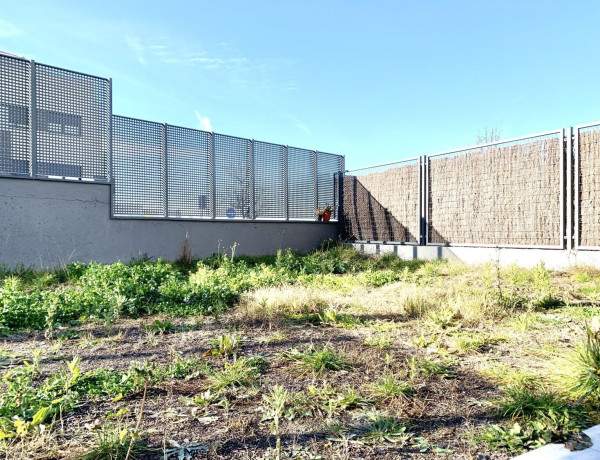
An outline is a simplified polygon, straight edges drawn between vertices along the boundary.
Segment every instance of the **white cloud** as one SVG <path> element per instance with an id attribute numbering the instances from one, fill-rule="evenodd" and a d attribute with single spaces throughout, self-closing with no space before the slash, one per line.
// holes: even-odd
<path id="1" fill-rule="evenodd" d="M 135 52 L 138 62 L 143 65 L 148 64 L 144 56 L 145 48 L 141 41 L 139 37 L 129 36 L 125 36 L 125 40 L 128 47 Z"/>
<path id="2" fill-rule="evenodd" d="M 14 25 L 4 20 L 0 19 L 0 38 L 7 38 L 19 36 L 23 34 L 23 31 L 18 28 Z"/>
<path id="3" fill-rule="evenodd" d="M 212 128 L 210 120 L 208 117 L 203 117 L 198 111 L 194 111 L 196 117 L 198 121 L 198 129 L 205 131 L 207 131 L 212 132 Z"/>

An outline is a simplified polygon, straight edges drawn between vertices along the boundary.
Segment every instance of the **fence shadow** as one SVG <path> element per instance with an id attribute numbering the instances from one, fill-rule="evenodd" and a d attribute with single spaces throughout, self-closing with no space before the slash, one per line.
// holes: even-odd
<path id="1" fill-rule="evenodd" d="M 377 201 L 365 186 L 360 182 L 356 176 L 344 176 L 342 183 L 343 190 L 342 195 L 343 202 L 342 207 L 343 218 L 342 238 L 349 241 L 366 241 L 409 242 L 414 243 L 418 242 L 417 237 L 410 232 L 408 228 L 392 215 L 390 211 Z"/>

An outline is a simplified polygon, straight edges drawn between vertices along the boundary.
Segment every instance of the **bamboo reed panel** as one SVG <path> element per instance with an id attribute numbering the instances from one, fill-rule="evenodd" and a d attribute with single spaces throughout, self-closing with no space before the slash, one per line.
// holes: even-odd
<path id="1" fill-rule="evenodd" d="M 579 131 L 579 217 L 580 246 L 600 246 L 600 133 L 600 126 L 596 126 L 589 129 Z"/>
<path id="2" fill-rule="evenodd" d="M 367 241 L 418 242 L 420 222 L 419 207 L 419 163 L 415 163 L 389 169 L 385 171 L 366 174 L 357 177 L 353 176 L 344 177 L 343 207 L 346 237 L 354 240 Z"/>
<path id="3" fill-rule="evenodd" d="M 430 158 L 429 175 L 429 242 L 438 243 L 497 245 L 561 245 L 560 226 L 561 222 L 560 181 L 560 139 L 557 134 L 533 140 L 469 150 L 457 155 Z"/>

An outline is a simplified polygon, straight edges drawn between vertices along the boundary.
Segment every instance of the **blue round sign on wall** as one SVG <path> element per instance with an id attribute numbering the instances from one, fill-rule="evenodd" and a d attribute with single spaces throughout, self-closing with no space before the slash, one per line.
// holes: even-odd
<path id="1" fill-rule="evenodd" d="M 226 216 L 231 219 L 235 218 L 235 209 L 233 207 L 229 207 L 226 211 Z"/>

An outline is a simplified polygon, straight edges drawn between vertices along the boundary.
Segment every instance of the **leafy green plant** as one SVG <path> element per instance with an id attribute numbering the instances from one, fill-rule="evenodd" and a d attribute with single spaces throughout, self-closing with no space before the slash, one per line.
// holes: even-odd
<path id="1" fill-rule="evenodd" d="M 212 388 L 217 390 L 229 387 L 243 387 L 248 386 L 255 382 L 265 364 L 264 359 L 260 357 L 253 357 L 249 358 L 241 357 L 232 363 L 226 362 L 223 369 L 219 371 L 215 371 L 210 377 L 212 384 Z"/>
<path id="2" fill-rule="evenodd" d="M 132 430 L 119 424 L 115 425 L 105 424 L 96 432 L 97 437 L 95 445 L 90 451 L 81 457 L 82 460 L 121 460 L 130 459 L 134 460 L 144 454 L 151 450 L 141 441 L 139 434 Z"/>
<path id="3" fill-rule="evenodd" d="M 375 335 L 370 335 L 365 338 L 363 342 L 365 345 L 370 346 L 376 347 L 382 349 L 386 349 L 391 347 L 393 340 L 390 335 L 382 334 L 377 334 Z"/>
<path id="4" fill-rule="evenodd" d="M 315 349 L 312 345 L 302 352 L 293 349 L 283 354 L 285 358 L 296 361 L 306 370 L 319 374 L 325 371 L 333 371 L 348 370 L 352 368 L 348 360 L 334 349 L 327 344 L 320 349 Z"/>
<path id="5" fill-rule="evenodd" d="M 371 385 L 369 389 L 372 395 L 378 399 L 384 401 L 386 401 L 395 397 L 409 397 L 413 395 L 414 391 L 410 383 L 398 380 L 393 374 L 387 373 L 377 382 Z"/>
<path id="6" fill-rule="evenodd" d="M 240 347 L 241 340 L 239 336 L 232 334 L 223 334 L 210 341 L 210 344 L 216 348 L 211 349 L 211 353 L 216 356 L 224 356 L 228 357 L 236 354 Z"/>
<path id="7" fill-rule="evenodd" d="M 366 443 L 377 443 L 388 442 L 404 446 L 411 436 L 408 430 L 409 425 L 395 417 L 385 415 L 375 410 L 364 413 L 359 419 L 361 423 L 352 427 L 351 432 L 355 437 Z"/>
<path id="8" fill-rule="evenodd" d="M 263 416 L 263 420 L 272 420 L 270 427 L 271 433 L 276 436 L 276 459 L 279 460 L 281 456 L 281 439 L 279 427 L 280 418 L 283 416 L 287 399 L 288 401 L 289 393 L 280 384 L 270 388 L 268 395 L 263 395 L 263 400 L 265 403 L 265 415 Z"/>
<path id="9" fill-rule="evenodd" d="M 579 346 L 576 352 L 574 363 L 575 370 L 573 379 L 574 381 L 571 390 L 577 394 L 581 401 L 589 397 L 600 398 L 600 317 L 597 316 L 593 318 L 591 325 L 585 325 L 586 339 L 585 345 Z"/>

